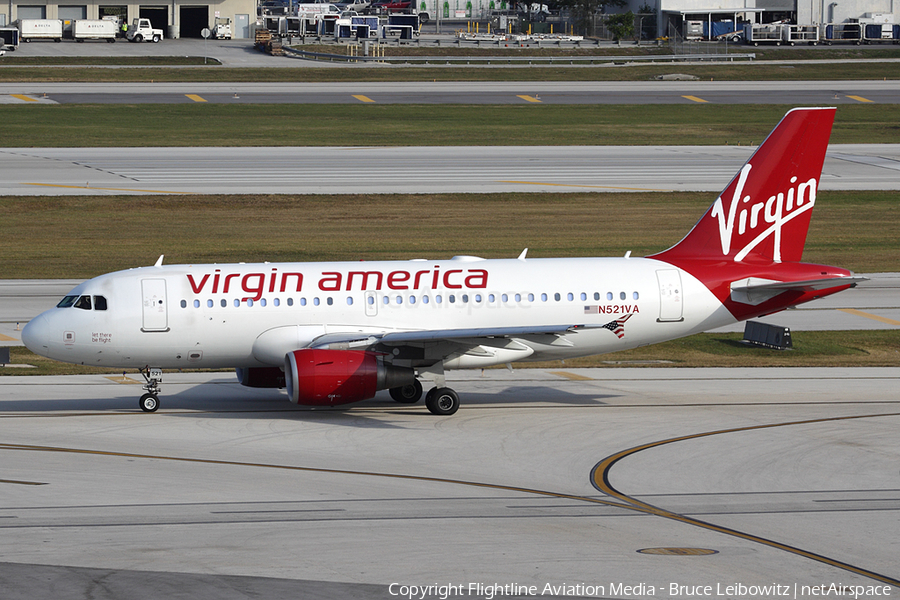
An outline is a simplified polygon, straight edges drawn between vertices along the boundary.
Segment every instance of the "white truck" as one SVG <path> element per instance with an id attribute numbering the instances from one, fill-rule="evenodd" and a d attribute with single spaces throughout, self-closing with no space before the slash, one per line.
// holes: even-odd
<path id="1" fill-rule="evenodd" d="M 17 21 L 21 41 L 28 42 L 37 39 L 51 39 L 55 42 L 61 42 L 63 35 L 63 25 L 61 20 L 55 19 L 21 19 Z"/>
<path id="2" fill-rule="evenodd" d="M 134 42 L 150 41 L 157 43 L 164 38 L 162 29 L 153 29 L 150 20 L 146 18 L 135 18 L 127 30 L 126 37 L 129 41 Z"/>
<path id="3" fill-rule="evenodd" d="M 74 39 L 78 42 L 83 42 L 87 39 L 94 40 L 104 40 L 111 44 L 115 42 L 118 28 L 116 22 L 109 20 L 89 20 L 83 19 L 74 21 L 72 30 Z"/>
<path id="4" fill-rule="evenodd" d="M 230 18 L 216 17 L 214 27 L 212 33 L 212 37 L 216 39 L 232 39 L 232 31 L 231 20 Z"/>

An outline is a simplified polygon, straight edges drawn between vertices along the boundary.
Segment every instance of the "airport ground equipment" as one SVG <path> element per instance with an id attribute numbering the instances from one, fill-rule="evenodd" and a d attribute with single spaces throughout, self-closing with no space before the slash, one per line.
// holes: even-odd
<path id="1" fill-rule="evenodd" d="M 214 39 L 232 39 L 232 27 L 230 18 L 216 17 L 214 22 L 213 35 Z"/>
<path id="2" fill-rule="evenodd" d="M 39 39 L 49 39 L 55 42 L 61 42 L 63 35 L 63 24 L 61 20 L 55 19 L 21 19 L 17 21 L 21 41 L 28 42 Z"/>
<path id="3" fill-rule="evenodd" d="M 765 44 L 782 45 L 784 38 L 784 24 L 767 24 L 763 25 L 747 23 L 744 26 L 744 39 L 746 44 L 757 46 L 762 43 Z"/>
<path id="4" fill-rule="evenodd" d="M 0 50 L 16 50 L 19 44 L 20 36 L 19 30 L 14 27 L 4 27 L 0 29 Z"/>
<path id="5" fill-rule="evenodd" d="M 128 30 L 126 36 L 129 41 L 136 42 L 140 42 L 145 41 L 157 43 L 163 39 L 163 31 L 160 29 L 153 29 L 150 19 L 144 18 L 135 18 Z"/>
<path id="6" fill-rule="evenodd" d="M 110 43 L 115 43 L 118 30 L 116 22 L 109 20 L 92 20 L 83 19 L 74 21 L 72 30 L 74 39 L 78 42 L 83 42 L 86 40 L 104 40 Z"/>

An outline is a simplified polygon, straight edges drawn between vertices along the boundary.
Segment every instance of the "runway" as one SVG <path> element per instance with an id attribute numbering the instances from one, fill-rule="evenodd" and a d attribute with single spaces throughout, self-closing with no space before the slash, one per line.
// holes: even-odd
<path id="1" fill-rule="evenodd" d="M 259 83 L 60 83 L 0 82 L 0 102 L 18 104 L 140 104 L 145 103 L 306 104 L 614 104 L 763 104 L 828 105 L 870 103 L 895 104 L 900 102 L 900 81 L 668 81 L 622 82 L 611 81 L 585 82 L 447 82 Z M 678 65 L 660 65 L 662 73 L 678 72 Z"/>
<path id="2" fill-rule="evenodd" d="M 450 380 L 465 400 L 455 417 L 435 418 L 422 407 L 399 407 L 384 394 L 346 410 L 297 410 L 277 391 L 241 388 L 230 374 L 166 374 L 164 408 L 150 416 L 137 409 L 138 388 L 101 376 L 0 379 L 3 473 L 0 521 L 4 543 L 0 574 L 5 598 L 82 598 L 116 598 L 119 591 L 141 589 L 145 598 L 172 597 L 173 590 L 192 598 L 282 597 L 395 598 L 400 586 L 516 584 L 522 588 L 568 585 L 581 596 L 672 598 L 670 586 L 784 585 L 792 592 L 818 585 L 885 586 L 892 595 L 898 592 L 896 521 L 900 480 L 896 477 L 899 369 L 695 369 L 553 370 L 453 372 Z M 644 593 L 620 593 L 627 584 Z"/>
<path id="3" fill-rule="evenodd" d="M 471 147 L 346 147 L 214 148 L 13 148 L 0 150 L 0 195 L 241 194 L 316 194 L 459 193 L 626 191 L 721 191 L 749 157 L 755 146 L 566 146 L 521 147 L 509 146 Z M 871 190 L 900 189 L 900 144 L 832 144 L 825 159 L 820 190 Z M 345 170 L 352 164 L 352 176 Z"/>

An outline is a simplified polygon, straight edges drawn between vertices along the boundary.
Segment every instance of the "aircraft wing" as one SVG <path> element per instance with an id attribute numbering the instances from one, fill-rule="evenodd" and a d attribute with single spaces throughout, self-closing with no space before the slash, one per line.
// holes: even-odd
<path id="1" fill-rule="evenodd" d="M 326 334 L 318 337 L 309 344 L 309 348 L 326 348 L 339 346 L 361 349 L 379 344 L 390 345 L 399 345 L 443 341 L 462 343 L 475 341 L 482 339 L 505 338 L 532 335 L 561 335 L 604 326 L 600 325 L 564 324 L 562 325 L 445 329 L 400 331 L 364 334 L 351 332 Z"/>
<path id="2" fill-rule="evenodd" d="M 860 282 L 868 280 L 868 278 L 862 276 L 852 275 L 852 276 L 782 282 L 756 278 L 749 278 L 731 283 L 731 297 L 734 301 L 752 305 L 757 305 L 786 291 L 795 291 L 806 292 L 829 289 L 846 286 L 854 286 Z"/>

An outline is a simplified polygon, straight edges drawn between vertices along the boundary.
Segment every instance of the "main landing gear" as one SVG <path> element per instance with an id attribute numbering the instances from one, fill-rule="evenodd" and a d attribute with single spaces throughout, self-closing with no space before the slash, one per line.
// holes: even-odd
<path id="1" fill-rule="evenodd" d="M 144 378 L 147 383 L 142 388 L 148 392 L 141 396 L 139 403 L 140 408 L 145 412 L 155 412 L 159 407 L 160 402 L 158 397 L 160 390 L 160 384 L 162 381 L 162 369 L 146 367 L 138 370 Z"/>
<path id="2" fill-rule="evenodd" d="M 459 395 L 452 389 L 445 387 L 434 387 L 425 394 L 425 405 L 432 414 L 444 416 L 452 415 L 458 410 L 460 403 Z M 421 399 L 423 391 L 422 384 L 416 379 L 414 383 L 399 387 L 389 389 L 391 396 L 396 402 L 406 404 L 414 404 Z"/>

